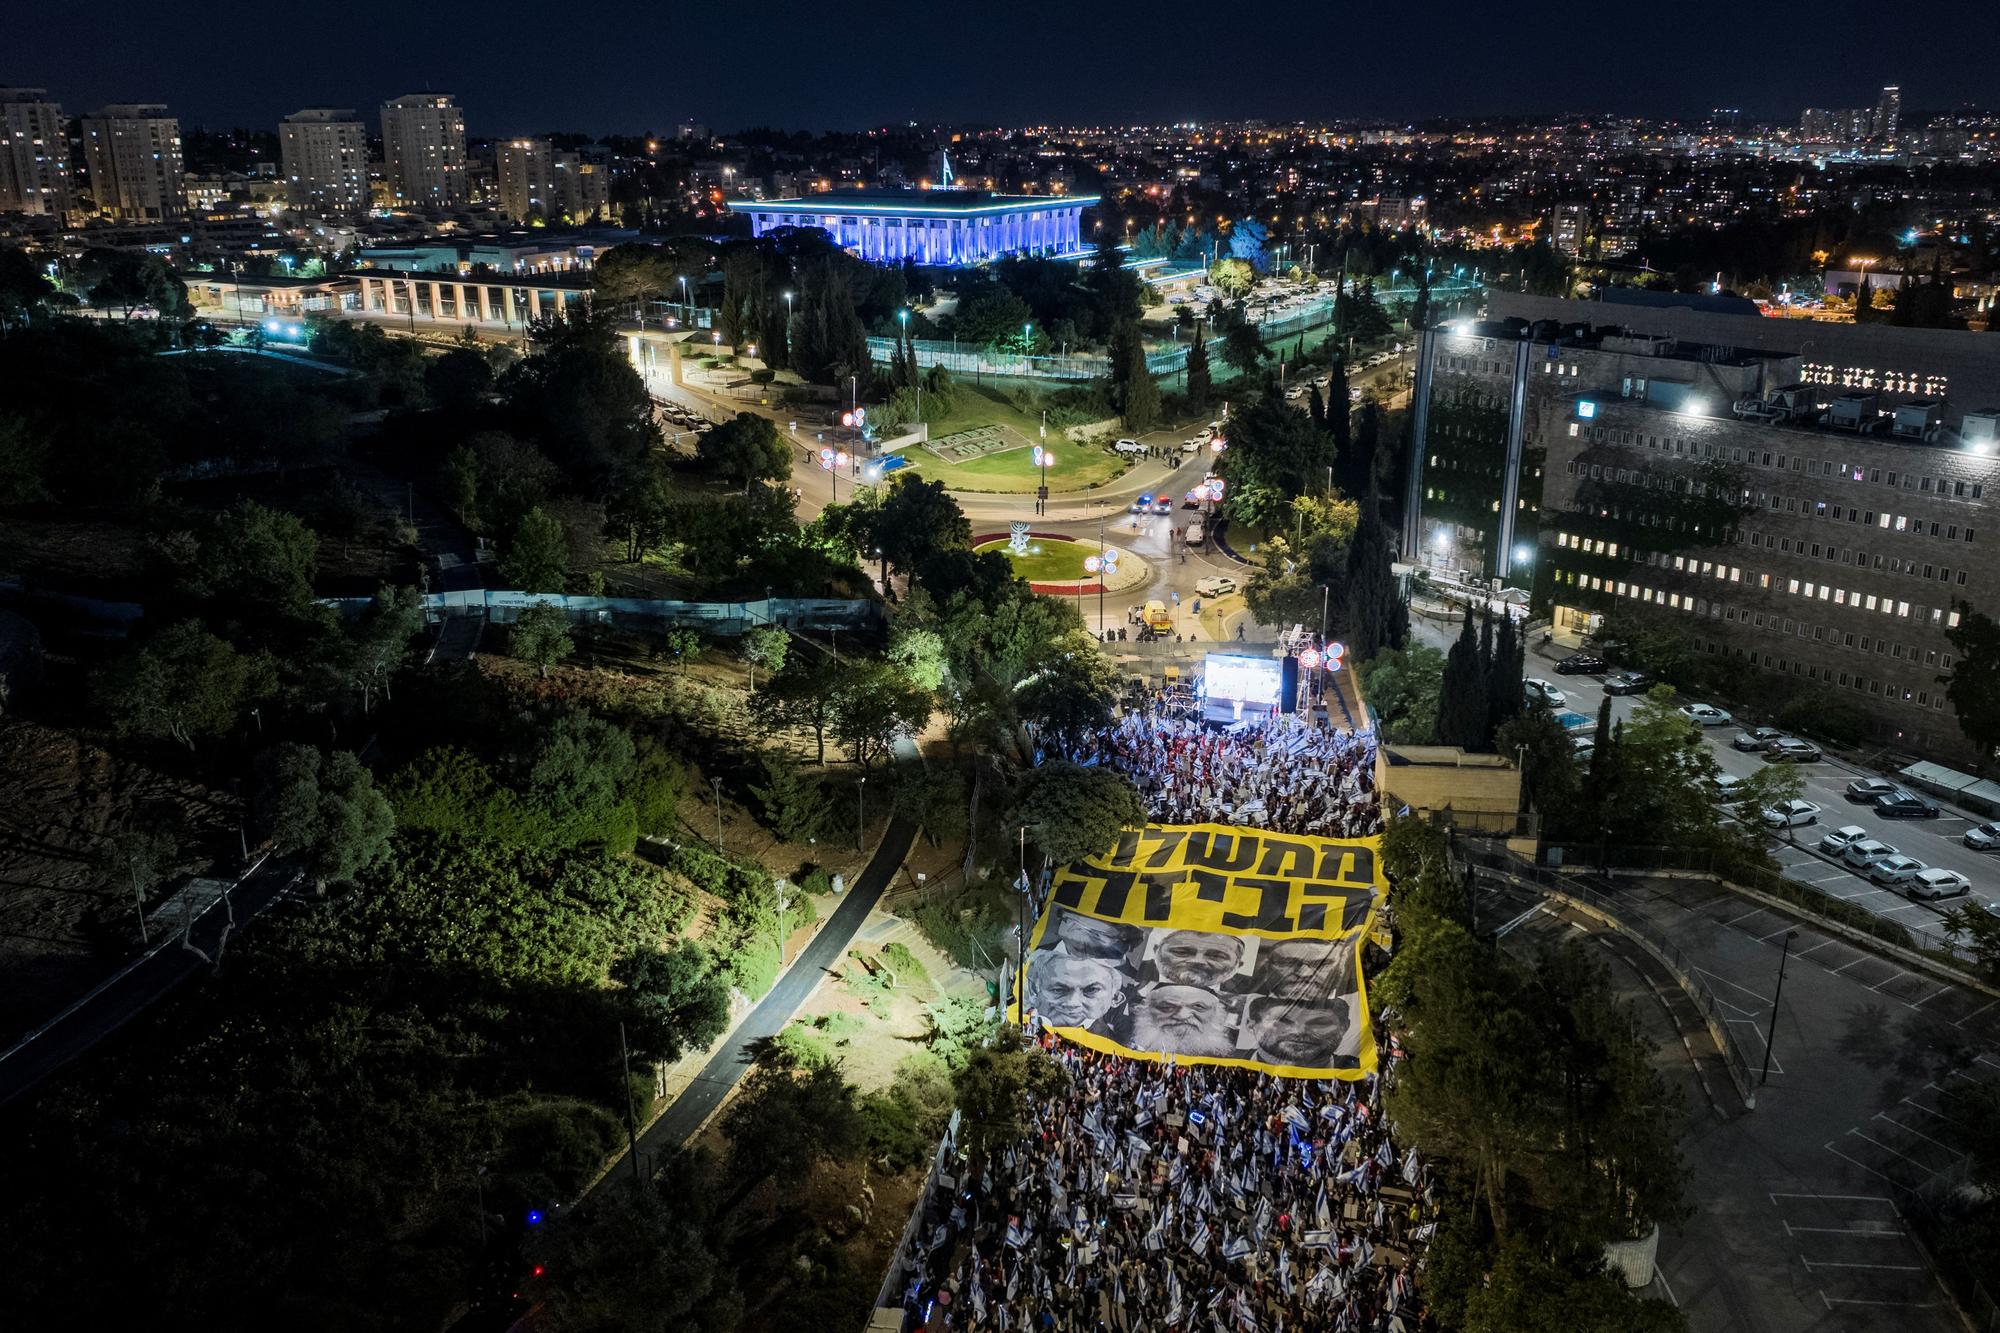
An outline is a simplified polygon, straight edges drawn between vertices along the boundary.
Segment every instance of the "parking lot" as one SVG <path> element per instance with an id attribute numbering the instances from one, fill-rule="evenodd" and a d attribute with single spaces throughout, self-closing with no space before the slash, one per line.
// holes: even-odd
<path id="1" fill-rule="evenodd" d="M 1889 819 L 1868 806 L 1847 800 L 1844 787 L 1857 777 L 1895 777 L 1863 770 L 1841 760 L 1826 758 L 1798 766 L 1805 779 L 1804 799 L 1820 807 L 1814 822 L 1774 834 L 1769 849 L 1786 876 L 1896 922 L 1935 947 L 1948 947 L 1940 919 L 1944 912 L 1966 901 L 1963 897 L 1935 903 L 1913 901 L 1903 893 L 1876 885 L 1816 847 L 1826 833 L 1849 824 L 1928 866 L 1956 871 L 1970 880 L 1972 899 L 1989 904 L 2000 900 L 2000 866 L 1993 853 L 1978 852 L 1962 843 L 1963 834 L 1978 820 L 1941 803 L 1937 819 Z M 1549 681 L 1565 694 L 1563 709 L 1594 717 L 1603 697 L 1603 676 L 1590 674 L 1560 675 L 1555 670 L 1556 659 L 1530 656 L 1529 675 Z M 1730 742 L 1742 729 L 1733 723 L 1703 728 L 1716 767 L 1726 774 L 1745 779 L 1766 765 L 1760 755 L 1734 749 Z M 1639 696 L 1613 696 L 1613 720 L 1628 720 Z"/>

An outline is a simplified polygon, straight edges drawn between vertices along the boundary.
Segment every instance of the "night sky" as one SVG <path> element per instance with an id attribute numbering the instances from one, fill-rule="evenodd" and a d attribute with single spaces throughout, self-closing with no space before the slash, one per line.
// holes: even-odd
<path id="1" fill-rule="evenodd" d="M 515 0 L 453 5 L 354 0 L 317 10 L 213 0 L 165 22 L 157 4 L 106 0 L 78 12 L 52 4 L 13 6 L 0 83 L 44 87 L 72 114 L 112 101 L 165 101 L 188 124 L 267 127 L 301 106 L 374 107 L 387 96 L 433 88 L 458 94 L 474 136 L 556 131 L 638 132 L 693 117 L 720 131 L 764 124 L 796 129 L 853 128 L 898 121 L 1095 123 L 1370 115 L 1394 118 L 1569 111 L 1689 117 L 1718 105 L 1791 121 L 1801 107 L 1869 105 L 1881 83 L 1902 83 L 1906 112 L 2000 99 L 1990 53 L 2000 48 L 2000 5 L 1990 0 L 1944 0 L 1913 11 L 1853 0 L 1567 4 L 1467 2 L 1338 6 L 1281 0 L 1255 5 L 1158 0 L 1134 4 L 865 0 L 813 5 L 762 0 L 566 5 Z"/>

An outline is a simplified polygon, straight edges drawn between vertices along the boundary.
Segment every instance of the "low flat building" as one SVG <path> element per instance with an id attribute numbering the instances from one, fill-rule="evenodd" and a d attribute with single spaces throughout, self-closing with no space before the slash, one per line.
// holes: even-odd
<path id="1" fill-rule="evenodd" d="M 768 200 L 731 198 L 726 206 L 750 219 L 753 236 L 785 228 L 815 228 L 826 232 L 840 245 L 866 260 L 885 263 L 913 262 L 949 266 L 976 264 L 1015 254 L 1078 256 L 1093 248 L 1081 232 L 1081 211 L 1099 200 L 1096 196 L 1038 196 L 998 195 L 981 190 L 843 190 L 797 198 Z"/>

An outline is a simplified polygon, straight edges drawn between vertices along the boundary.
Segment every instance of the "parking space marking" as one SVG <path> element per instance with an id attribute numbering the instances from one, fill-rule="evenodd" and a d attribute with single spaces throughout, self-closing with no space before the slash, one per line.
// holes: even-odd
<path id="1" fill-rule="evenodd" d="M 1544 908 L 1543 903 L 1537 903 L 1521 913 L 1516 917 L 1497 929 L 1493 934 L 1496 939 L 1505 935 L 1525 923 Z"/>
<path id="2" fill-rule="evenodd" d="M 1822 1290 L 1818 1293 L 1830 1312 L 1835 1305 L 1850 1305 L 1920 1309 L 1928 1309 L 1935 1308 L 1936 1302 L 1918 1303 L 1850 1298 L 1835 1298 L 1827 1296 Z"/>
<path id="3" fill-rule="evenodd" d="M 1825 1268 L 1859 1269 L 1893 1271 L 1918 1272 L 1924 1271 L 1920 1265 L 1900 1265 L 1821 1261 L 1815 1262 L 1800 1255 L 1801 1261 L 1809 1271 Z"/>
<path id="4" fill-rule="evenodd" d="M 1877 1112 L 1873 1118 L 1885 1121 L 1897 1127 L 1942 1149 L 1955 1160 L 1962 1159 L 1965 1154 L 1952 1146 L 1929 1136 L 1888 1116 L 1886 1112 Z M 1926 1108 L 1918 1107 L 1921 1111 Z"/>
<path id="5" fill-rule="evenodd" d="M 1727 927 L 1733 927 L 1741 922 L 1761 913 L 1764 909 L 1757 907 L 1745 912 L 1739 916 L 1721 924 Z"/>
<path id="6" fill-rule="evenodd" d="M 1899 1238 L 1907 1234 L 1899 1228 L 1859 1227 L 1842 1228 L 1830 1227 L 1815 1227 L 1795 1226 L 1781 1219 L 1788 1235 L 1805 1234 L 1825 1234 L 1858 1235 L 1876 1238 Z"/>
<path id="7" fill-rule="evenodd" d="M 1871 992 L 1879 993 L 1884 986 L 1891 985 L 1896 981 L 1913 975 L 1899 970 L 1882 982 L 1870 987 Z"/>
<path id="8" fill-rule="evenodd" d="M 1984 1014 L 1995 1006 L 1995 1004 L 2000 1004 L 2000 1000 L 1989 1000 L 1986 1004 L 1957 1020 L 1953 1026 L 1962 1026 L 1972 1019 Z"/>
<path id="9" fill-rule="evenodd" d="M 1916 1158 L 1877 1140 L 1871 1138 L 1856 1128 L 1850 1128 L 1847 1133 L 1873 1145 L 1922 1169 L 1928 1177 L 1938 1175 L 1938 1170 L 1926 1166 Z"/>
<path id="10" fill-rule="evenodd" d="M 1836 975 L 1852 967 L 1864 962 L 1872 961 L 1868 955 L 1860 954 L 1855 958 L 1837 968 L 1828 969 Z"/>
<path id="11" fill-rule="evenodd" d="M 1841 1151 L 1830 1142 L 1822 1146 L 1828 1151 L 1874 1176 L 1885 1181 L 1893 1187 L 1897 1186 L 1898 1182 L 1877 1169 L 1873 1168 Z"/>
<path id="12" fill-rule="evenodd" d="M 1776 1200 L 1784 1198 L 1823 1201 L 1828 1200 L 1858 1202 L 1880 1202 L 1894 1204 L 1894 1199 L 1890 1196 L 1872 1196 L 1841 1194 L 1771 1192 L 1769 1196 L 1775 1206 Z"/>

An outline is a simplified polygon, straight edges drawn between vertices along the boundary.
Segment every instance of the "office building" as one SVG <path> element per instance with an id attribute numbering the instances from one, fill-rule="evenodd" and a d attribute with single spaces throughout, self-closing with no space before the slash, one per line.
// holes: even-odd
<path id="1" fill-rule="evenodd" d="M 0 212 L 65 218 L 74 208 L 68 165 L 68 143 L 60 106 L 48 100 L 43 89 L 0 88 Z"/>
<path id="2" fill-rule="evenodd" d="M 282 121 L 279 128 L 282 173 L 290 206 L 301 212 L 325 216 L 353 215 L 365 210 L 368 203 L 368 161 L 365 128 L 350 109 L 311 108 L 296 113 Z"/>
<path id="3" fill-rule="evenodd" d="M 447 209 L 463 205 L 469 198 L 464 119 L 451 94 L 425 94 L 404 96 L 383 104 L 381 111 L 385 174 L 397 206 L 408 208 Z"/>
<path id="4" fill-rule="evenodd" d="M 90 186 L 98 213 L 124 221 L 166 221 L 182 217 L 187 210 L 181 138 L 177 121 L 159 104 L 112 105 L 82 119 L 81 126 Z"/>
<path id="5" fill-rule="evenodd" d="M 804 198 L 761 200 L 737 198 L 726 201 L 730 210 L 750 216 L 753 236 L 784 227 L 814 227 L 828 232 L 839 245 L 870 261 L 899 263 L 906 259 L 929 264 L 956 265 L 977 264 L 1009 254 L 1083 255 L 1092 247 L 1081 235 L 1080 219 L 1083 208 L 1097 202 L 1097 196 L 1009 196 L 974 190 L 845 190 Z"/>
<path id="6" fill-rule="evenodd" d="M 1959 601 L 1986 607 L 2000 596 L 2000 569 L 1985 547 L 2000 538 L 2000 512 L 1985 491 L 2000 484 L 2000 410 L 1965 411 L 1902 383 L 1892 392 L 1817 383 L 1799 352 L 1698 341 L 1633 328 L 1511 320 L 1456 325 L 1426 333 L 1420 352 L 1405 557 L 1533 588 L 1534 606 L 1562 633 L 1597 632 L 1608 618 L 1670 623 L 1697 652 L 1730 659 L 1732 667 L 1788 676 L 1794 689 L 1846 692 L 1863 702 L 1877 741 L 1947 758 L 1971 757 L 1937 678 L 1951 670 Z"/>

